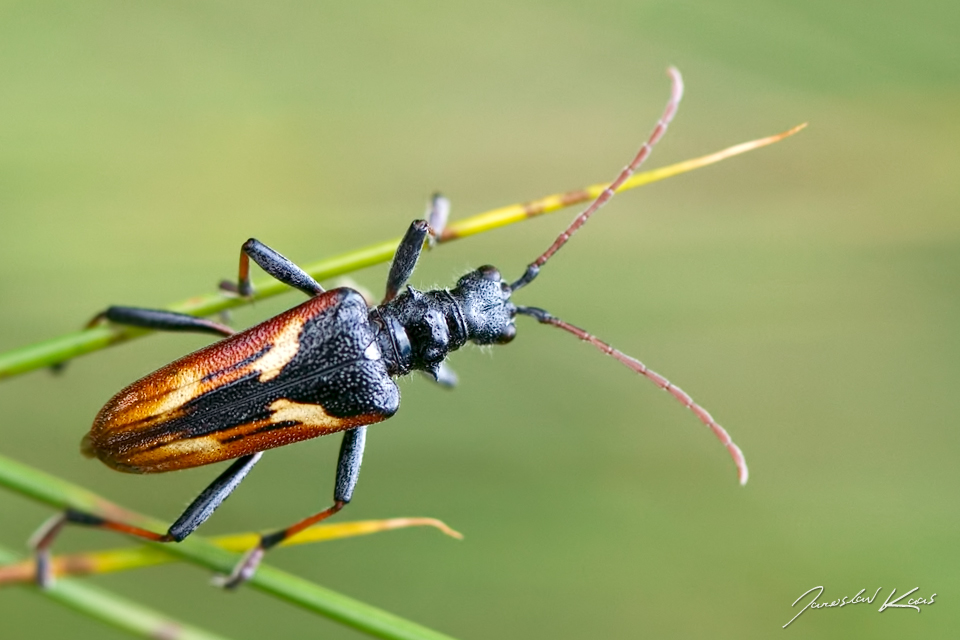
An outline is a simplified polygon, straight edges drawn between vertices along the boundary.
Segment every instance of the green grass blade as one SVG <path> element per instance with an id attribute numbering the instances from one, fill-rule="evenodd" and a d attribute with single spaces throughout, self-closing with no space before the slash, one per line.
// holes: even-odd
<path id="1" fill-rule="evenodd" d="M 27 587 L 49 598 L 82 614 L 139 637 L 151 639 L 162 638 L 170 640 L 227 640 L 222 636 L 181 622 L 149 608 L 100 588 L 70 579 L 58 580 L 50 589 L 42 590 L 33 584 Z M 11 562 L 17 560 L 16 554 L 0 546 L 0 562 Z"/>
<path id="2" fill-rule="evenodd" d="M 450 637 L 272 567 L 263 565 L 244 588 L 254 588 L 377 637 L 392 640 L 451 640 Z M 69 507 L 132 523 L 155 530 L 166 530 L 166 525 L 160 521 L 128 511 L 83 488 L 56 477 L 0 455 L 0 485 L 20 494 L 59 509 Z M 193 535 L 180 543 L 163 545 L 147 543 L 183 560 L 223 574 L 229 573 L 238 558 L 237 554 L 226 551 L 199 536 Z"/>

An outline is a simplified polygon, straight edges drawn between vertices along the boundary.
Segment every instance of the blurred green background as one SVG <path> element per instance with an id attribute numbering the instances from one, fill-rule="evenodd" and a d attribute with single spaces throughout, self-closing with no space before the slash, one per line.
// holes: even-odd
<path id="1" fill-rule="evenodd" d="M 960 7 L 956 2 L 738 2 L 253 3 L 0 3 L 0 351 L 71 331 L 110 303 L 159 306 L 202 292 L 235 273 L 238 245 L 253 235 L 303 263 L 399 235 L 436 188 L 452 198 L 455 218 L 611 178 L 649 133 L 668 95 L 667 64 L 683 70 L 688 90 L 677 120 L 649 163 L 656 167 L 810 121 L 807 131 L 773 147 L 618 197 L 517 297 L 589 329 L 682 385 L 729 429 L 751 462 L 751 482 L 740 489 L 730 458 L 695 418 L 655 388 L 567 335 L 521 320 L 518 339 L 507 347 L 454 354 L 462 387 L 447 393 L 416 377 L 403 383 L 404 404 L 395 419 L 372 428 L 359 493 L 341 520 L 409 515 L 438 516 L 467 535 L 461 543 L 421 529 L 279 551 L 268 561 L 355 597 L 460 638 L 947 637 L 958 629 L 958 362 Z M 40 371 L 0 384 L 3 453 L 82 484 L 125 505 L 171 520 L 216 472 L 216 468 L 137 478 L 81 458 L 77 444 L 102 403 L 125 384 L 206 342 L 202 337 L 164 335 L 81 358 L 59 379 Z M 357 638 L 357 633 L 252 592 L 220 593 L 195 567 L 173 566 L 90 580 L 232 638 Z M 339 440 L 331 437 L 273 451 L 201 532 L 211 534 L 283 526 L 328 502 Z M 413 280 L 418 286 L 444 285 L 469 268 L 491 262 L 515 278 L 575 213 L 567 211 L 444 246 L 426 256 Z M 18 588 L 0 591 L 2 638 L 125 637 Z M 938 594 L 935 606 L 877 613 L 878 604 L 808 612 L 783 631 L 798 595 L 824 584 L 824 601 L 882 587 Z M 0 492 L 0 544 L 19 548 L 49 510 Z M 75 530 L 62 538 L 61 551 L 115 546 L 115 535 Z M 300 300 L 291 294 L 235 314 L 247 326 Z M 381 291 L 385 266 L 355 274 L 360 284 Z"/>

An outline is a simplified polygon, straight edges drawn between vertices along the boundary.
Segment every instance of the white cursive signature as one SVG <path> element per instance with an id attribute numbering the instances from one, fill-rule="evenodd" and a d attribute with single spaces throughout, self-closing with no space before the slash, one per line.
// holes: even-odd
<path id="1" fill-rule="evenodd" d="M 788 626 L 807 609 L 815 609 L 839 607 L 855 604 L 867 603 L 872 604 L 879 593 L 882 587 L 878 588 L 872 597 L 862 597 L 866 589 L 861 589 L 852 599 L 845 596 L 840 599 L 822 603 L 817 601 L 824 591 L 824 586 L 816 586 L 801 594 L 791 606 L 795 606 L 802 599 L 813 591 L 817 592 L 809 602 L 789 621 L 783 627 L 784 629 Z M 897 591 L 895 587 L 877 612 L 882 612 L 888 608 L 911 608 L 920 613 L 920 605 L 932 605 L 937 594 L 933 593 L 929 598 L 918 597 L 909 599 L 906 604 L 897 604 L 903 599 L 920 589 L 916 587 L 894 600 L 891 601 Z"/>

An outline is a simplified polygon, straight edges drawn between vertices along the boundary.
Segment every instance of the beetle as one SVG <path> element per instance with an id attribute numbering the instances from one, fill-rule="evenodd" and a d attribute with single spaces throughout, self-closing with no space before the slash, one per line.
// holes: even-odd
<path id="1" fill-rule="evenodd" d="M 352 500 L 361 465 L 367 426 L 390 418 L 399 408 L 400 393 L 393 379 L 418 370 L 444 385 L 456 380 L 445 364 L 446 355 L 470 342 L 481 345 L 506 344 L 514 339 L 518 314 L 572 333 L 672 394 L 716 434 L 735 460 L 742 485 L 748 474 L 743 454 L 715 419 L 680 389 L 639 361 L 542 309 L 514 304 L 512 296 L 535 279 L 543 266 L 643 163 L 671 122 L 683 94 L 683 81 L 677 69 L 669 68 L 673 88 L 665 111 L 637 155 L 589 207 L 513 282 L 506 281 L 495 267 L 483 266 L 462 276 L 453 288 L 419 291 L 407 285 L 423 247 L 442 231 L 449 207 L 445 197 L 434 196 L 427 220 L 414 220 L 398 246 L 387 279 L 385 296 L 379 305 L 369 305 L 361 293 L 347 287 L 327 291 L 296 264 L 254 238 L 241 247 L 238 281 L 220 286 L 245 298 L 253 295 L 249 274 L 251 260 L 276 279 L 311 296 L 307 301 L 241 333 L 214 321 L 168 311 L 113 306 L 95 317 L 92 324 L 104 321 L 159 330 L 206 332 L 224 339 L 173 362 L 123 389 L 102 408 L 82 443 L 82 452 L 117 470 L 132 473 L 157 473 L 234 460 L 186 509 L 164 534 L 69 508 L 49 521 L 34 535 L 38 583 L 51 584 L 50 548 L 58 532 L 68 523 L 105 528 L 160 542 L 181 541 L 201 525 L 241 482 L 267 449 L 343 431 L 331 506 L 288 527 L 260 537 L 259 544 L 244 555 L 231 574 L 219 580 L 230 589 L 251 578 L 267 549 L 336 513 Z"/>

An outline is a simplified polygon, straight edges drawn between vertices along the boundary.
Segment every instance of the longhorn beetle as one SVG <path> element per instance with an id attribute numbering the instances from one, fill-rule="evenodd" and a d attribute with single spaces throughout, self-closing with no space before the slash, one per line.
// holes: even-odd
<path id="1" fill-rule="evenodd" d="M 680 389 L 639 361 L 538 307 L 515 305 L 511 296 L 532 282 L 545 264 L 645 160 L 672 120 L 684 91 L 679 71 L 669 68 L 673 91 L 664 112 L 641 150 L 601 195 L 513 282 L 505 281 L 497 269 L 486 265 L 461 277 L 454 288 L 421 292 L 407 285 L 425 242 L 432 242 L 445 224 L 449 203 L 435 195 L 427 220 L 414 220 L 399 244 L 388 275 L 384 300 L 370 307 L 360 293 L 347 287 L 326 291 L 311 276 L 277 252 L 252 238 L 241 246 L 238 283 L 220 285 L 246 298 L 253 294 L 248 271 L 251 259 L 270 275 L 310 296 L 309 301 L 238 334 L 223 324 L 175 312 L 112 306 L 92 320 L 170 331 L 195 331 L 224 336 L 222 340 L 174 362 L 123 389 L 102 408 L 81 444 L 83 453 L 125 473 L 157 473 L 235 459 L 187 508 L 164 535 L 71 508 L 47 522 L 31 540 L 37 556 L 37 581 L 44 585 L 51 583 L 50 548 L 59 530 L 68 523 L 105 528 L 160 542 L 181 541 L 201 525 L 241 482 L 267 449 L 343 431 L 335 481 L 333 505 L 284 529 L 262 536 L 258 545 L 244 555 L 230 575 L 220 578 L 221 585 L 233 588 L 252 577 L 265 552 L 283 540 L 340 511 L 352 498 L 361 465 L 367 425 L 387 419 L 398 410 L 400 393 L 393 379 L 418 369 L 445 385 L 456 380 L 444 364 L 445 356 L 469 342 L 482 345 L 509 343 L 516 335 L 515 318 L 521 314 L 572 333 L 668 391 L 713 431 L 734 458 L 742 485 L 749 477 L 742 452 L 715 419 Z"/>

